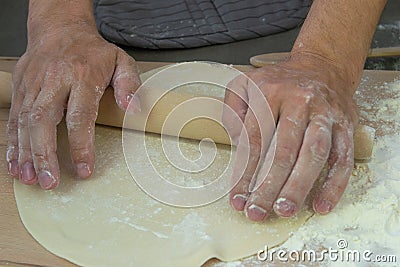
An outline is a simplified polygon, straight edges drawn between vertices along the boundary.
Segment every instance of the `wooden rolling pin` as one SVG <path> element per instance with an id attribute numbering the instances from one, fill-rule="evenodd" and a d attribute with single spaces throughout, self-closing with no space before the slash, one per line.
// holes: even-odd
<path id="1" fill-rule="evenodd" d="M 183 137 L 198 140 L 205 138 L 210 138 L 217 143 L 224 144 L 230 144 L 230 139 L 223 127 L 211 120 L 201 118 L 193 121 L 183 128 L 179 135 Z M 193 95 L 179 94 L 174 92 L 170 92 L 159 101 L 151 113 L 147 121 L 146 128 L 146 132 L 160 133 L 164 122 L 168 114 L 179 104 L 193 97 Z M 122 127 L 125 113 L 116 105 L 112 88 L 107 88 L 100 102 L 98 117 L 96 123 L 109 126 Z M 367 126 L 361 125 L 356 128 L 354 136 L 355 153 L 354 157 L 357 162 L 367 162 L 371 157 L 374 138 L 375 134 L 375 130 Z M 11 103 L 11 73 L 3 72 L 0 71 L 0 108 L 9 108 Z M 133 120 L 129 120 L 125 127 L 130 129 L 141 130 L 143 129 L 141 118 Z M 141 106 L 146 105 L 146 95 L 141 98 Z M 221 116 L 221 110 L 217 109 L 213 111 L 216 115 L 216 117 Z M 168 131 L 164 134 L 169 134 L 176 135 Z"/>
<path id="2" fill-rule="evenodd" d="M 257 55 L 250 58 L 250 62 L 252 66 L 259 67 L 263 67 L 261 66 L 276 64 L 280 62 L 286 61 L 289 57 L 290 53 L 288 52 L 281 52 L 279 53 L 272 53 Z M 389 57 L 400 56 L 400 47 L 388 47 L 386 48 L 378 48 L 372 49 L 369 51 L 368 58 L 385 57 Z"/>

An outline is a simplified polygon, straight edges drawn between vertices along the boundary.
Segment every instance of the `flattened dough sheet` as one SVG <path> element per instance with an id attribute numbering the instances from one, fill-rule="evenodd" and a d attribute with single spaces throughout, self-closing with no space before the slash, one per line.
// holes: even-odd
<path id="1" fill-rule="evenodd" d="M 233 211 L 228 202 L 227 196 L 209 205 L 196 208 L 179 208 L 166 205 L 151 198 L 139 188 L 127 169 L 123 153 L 120 129 L 108 127 L 96 126 L 96 169 L 93 177 L 88 180 L 81 180 L 76 178 L 70 158 L 65 126 L 60 126 L 58 133 L 58 151 L 62 180 L 58 188 L 52 191 L 45 191 L 36 186 L 26 186 L 15 180 L 14 187 L 16 200 L 21 219 L 32 236 L 49 251 L 74 263 L 85 266 L 199 266 L 211 258 L 215 257 L 224 261 L 232 261 L 254 254 L 266 246 L 270 248 L 282 243 L 311 216 L 311 212 L 303 211 L 296 218 L 288 219 L 273 218 L 264 223 L 251 223 L 243 214 Z M 223 168 L 223 164 L 229 161 L 230 151 L 226 146 L 217 146 L 216 170 Z M 181 150 L 194 154 L 198 153 L 198 141 L 180 139 Z M 160 145 L 160 136 L 149 134 L 145 137 L 150 150 L 154 150 L 155 156 Z M 140 168 L 147 155 L 138 154 L 132 161 Z M 166 158 L 156 156 L 158 165 L 164 167 Z M 172 171 L 171 175 L 178 179 L 187 179 Z M 132 131 L 132 135 L 139 134 Z"/>

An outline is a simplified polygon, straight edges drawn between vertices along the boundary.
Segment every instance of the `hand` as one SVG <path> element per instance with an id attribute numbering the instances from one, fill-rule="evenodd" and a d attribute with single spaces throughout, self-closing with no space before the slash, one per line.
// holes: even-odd
<path id="1" fill-rule="evenodd" d="M 341 77 L 339 69 L 327 62 L 313 62 L 289 61 L 275 66 L 262 67 L 246 74 L 258 86 L 260 91 L 251 87 L 247 78 L 239 77 L 232 81 L 225 95 L 225 103 L 236 112 L 244 123 L 248 136 L 249 161 L 246 168 L 234 168 L 233 179 L 235 185 L 230 194 L 230 202 L 234 209 L 245 212 L 249 219 L 256 221 L 265 220 L 273 211 L 281 217 L 291 217 L 300 209 L 327 161 L 329 171 L 313 201 L 313 209 L 322 215 L 330 212 L 338 202 L 345 189 L 353 167 L 353 129 L 358 121 L 357 108 L 352 98 L 354 85 L 350 85 Z M 265 156 L 266 150 L 261 148 L 261 135 L 265 134 L 271 141 L 273 133 L 263 133 L 271 129 L 260 129 L 256 117 L 270 111 L 258 109 L 260 99 L 267 100 L 276 122 L 276 149 L 270 170 L 264 177 L 257 177 L 257 163 Z M 241 140 L 244 131 L 239 127 L 227 128 L 233 138 Z M 223 119 L 225 125 L 230 125 L 233 118 L 225 108 Z M 236 167 L 244 160 L 242 153 L 237 153 Z M 240 151 L 245 144 L 239 141 L 237 151 Z M 257 97 L 254 90 L 258 91 L 262 97 Z M 253 188 L 255 184 L 260 186 Z"/>
<path id="2" fill-rule="evenodd" d="M 26 53 L 20 58 L 14 70 L 12 83 L 13 87 L 12 104 L 9 117 L 7 132 L 8 141 L 7 156 L 10 174 L 20 179 L 22 183 L 30 185 L 38 182 L 43 189 L 53 189 L 58 185 L 60 177 L 59 168 L 56 152 L 56 127 L 63 117 L 65 108 L 71 155 L 79 177 L 87 178 L 93 173 L 95 160 L 94 149 L 94 129 L 99 101 L 107 87 L 111 85 L 114 89 L 115 98 L 120 108 L 126 109 L 140 83 L 135 61 L 122 50 L 104 40 L 98 33 L 96 27 L 92 24 L 79 23 L 79 24 L 66 24 L 61 27 L 46 28 L 34 36 L 30 36 Z M 138 100 L 134 97 L 135 107 L 140 109 Z"/>

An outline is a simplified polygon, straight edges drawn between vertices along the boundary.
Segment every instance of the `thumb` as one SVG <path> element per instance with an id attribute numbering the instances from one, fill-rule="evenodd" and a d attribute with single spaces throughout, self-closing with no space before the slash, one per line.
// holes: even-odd
<path id="1" fill-rule="evenodd" d="M 117 55 L 116 66 L 113 77 L 112 78 L 111 85 L 114 89 L 114 95 L 116 102 L 121 109 L 126 111 L 130 102 L 133 101 L 129 107 L 129 111 L 136 113 L 141 111 L 139 98 L 134 94 L 141 84 L 138 68 L 135 60 L 131 57 L 124 51 L 122 49 L 118 49 Z"/>

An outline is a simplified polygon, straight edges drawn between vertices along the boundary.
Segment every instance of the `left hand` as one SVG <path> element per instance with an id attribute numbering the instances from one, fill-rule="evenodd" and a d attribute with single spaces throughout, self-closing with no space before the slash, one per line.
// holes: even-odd
<path id="1" fill-rule="evenodd" d="M 234 209 L 245 212 L 248 218 L 255 221 L 260 221 L 270 216 L 273 211 L 282 217 L 291 217 L 300 209 L 328 160 L 328 173 L 313 201 L 313 209 L 322 215 L 330 212 L 338 202 L 344 191 L 350 176 L 354 164 L 353 153 L 353 130 L 358 121 L 357 108 L 352 98 L 355 86 L 348 83 L 334 64 L 317 59 L 312 62 L 297 60 L 289 61 L 273 66 L 268 66 L 251 71 L 246 75 L 259 87 L 258 96 L 246 78 L 240 77 L 232 81 L 225 95 L 225 103 L 235 111 L 243 122 L 248 135 L 249 156 L 237 154 L 237 158 L 232 179 L 235 185 L 230 194 L 230 202 Z M 256 118 L 269 110 L 259 110 L 260 96 L 269 103 L 276 125 L 276 149 L 271 168 L 266 177 L 257 177 L 257 165 L 266 153 L 261 147 L 261 136 L 271 129 L 260 129 Z M 237 140 L 243 132 L 241 126 L 232 127 L 233 117 L 224 109 L 223 121 L 232 137 Z M 236 167 L 242 162 L 249 159 L 245 170 Z M 246 144 L 239 141 L 237 151 L 241 150 Z M 260 185 L 253 191 L 254 184 Z"/>
<path id="2" fill-rule="evenodd" d="M 105 90 L 109 85 L 113 86 L 116 103 L 123 110 L 127 109 L 130 99 L 134 99 L 134 93 L 140 85 L 140 81 L 135 60 L 118 47 L 108 42 L 100 36 L 94 23 L 73 23 L 66 18 L 38 23 L 37 34 L 30 34 L 27 50 L 17 63 L 13 75 L 13 94 L 7 130 L 8 145 L 7 154 L 10 175 L 20 179 L 23 184 L 32 185 L 39 183 L 42 188 L 47 190 L 56 188 L 60 181 L 60 172 L 57 154 L 57 147 L 56 136 L 57 126 L 66 112 L 66 122 L 68 130 L 68 138 L 72 160 L 75 166 L 77 175 L 82 178 L 89 178 L 94 170 L 95 164 L 94 141 L 94 127 L 97 116 L 99 102 Z M 135 107 L 139 106 L 137 99 Z M 32 25 L 31 30 L 35 32 Z"/>

